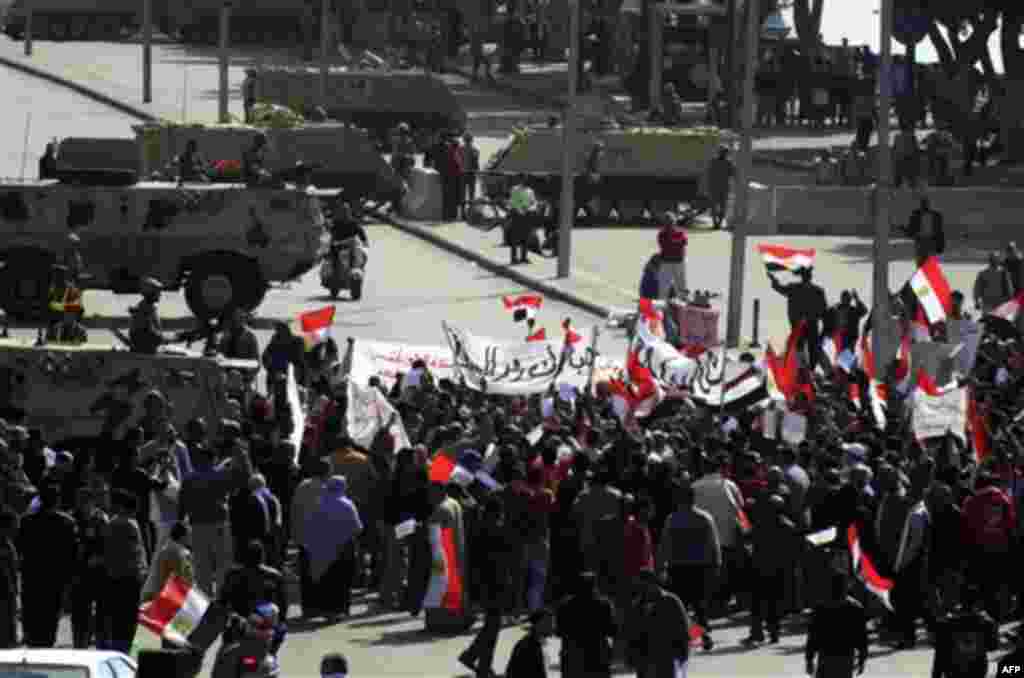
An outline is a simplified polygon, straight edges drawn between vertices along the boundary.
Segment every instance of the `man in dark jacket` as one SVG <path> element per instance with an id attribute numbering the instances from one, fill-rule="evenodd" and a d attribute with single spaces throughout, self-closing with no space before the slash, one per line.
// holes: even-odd
<path id="1" fill-rule="evenodd" d="M 598 592 L 596 577 L 591 571 L 581 575 L 580 589 L 558 609 L 556 627 L 561 640 L 561 665 L 563 674 L 569 678 L 584 676 L 588 678 L 611 677 L 612 649 L 611 641 L 617 636 L 617 626 L 612 602 Z"/>
<path id="2" fill-rule="evenodd" d="M 754 601 L 750 635 L 743 643 L 750 645 L 765 642 L 763 625 L 767 624 L 770 639 L 773 644 L 779 642 L 780 613 L 787 586 L 787 578 L 795 566 L 794 555 L 799 547 L 797 527 L 786 514 L 786 500 L 777 493 L 758 501 L 753 510 L 753 563 L 755 578 L 753 585 L 753 595 Z"/>
<path id="3" fill-rule="evenodd" d="M 107 577 L 107 590 L 104 603 L 106 630 L 110 643 L 109 649 L 125 653 L 129 652 L 135 635 L 142 590 L 148 571 L 148 563 L 141 530 L 135 518 L 137 511 L 137 499 L 128 492 L 120 491 L 113 493 L 112 502 L 113 517 L 108 524 L 104 540 L 104 561 Z"/>
<path id="4" fill-rule="evenodd" d="M 914 240 L 917 263 L 919 267 L 928 257 L 944 254 L 946 244 L 945 240 L 944 223 L 942 214 L 932 209 L 928 198 L 922 198 L 919 207 L 912 212 L 905 230 L 906 235 Z"/>
<path id="5" fill-rule="evenodd" d="M 85 649 L 92 645 L 95 636 L 96 647 L 106 647 L 109 643 L 103 624 L 96 623 L 105 619 L 103 610 L 106 575 L 104 564 L 105 549 L 104 544 L 109 518 L 99 506 L 96 491 L 92 488 L 80 488 L 78 495 L 74 516 L 80 532 L 80 546 L 74 572 L 74 585 L 72 591 L 72 624 L 74 648 Z"/>
<path id="6" fill-rule="evenodd" d="M 807 674 L 819 678 L 853 678 L 855 666 L 858 674 L 863 673 L 868 654 L 867 619 L 863 606 L 849 595 L 849 580 L 846 574 L 835 573 L 832 582 L 832 601 L 814 609 L 808 634 L 805 653 Z"/>
<path id="7" fill-rule="evenodd" d="M 77 529 L 74 519 L 59 508 L 60 487 L 47 484 L 40 493 L 41 508 L 38 513 L 28 515 L 22 520 L 17 547 L 21 557 L 23 620 L 24 641 L 29 647 L 49 648 L 55 645 L 62 604 L 73 570 L 68 565 L 74 561 L 77 550 Z"/>
<path id="8" fill-rule="evenodd" d="M 769 272 L 769 278 L 773 289 L 787 298 L 787 312 L 792 331 L 797 329 L 802 323 L 806 323 L 798 345 L 799 350 L 806 356 L 807 360 L 805 364 L 813 369 L 820 362 L 820 349 L 821 323 L 828 309 L 826 294 L 823 288 L 813 283 L 813 268 L 802 268 L 799 272 L 800 282 L 784 285 L 780 284 L 773 274 Z"/>
<path id="9" fill-rule="evenodd" d="M 545 607 L 531 614 L 529 619 L 531 626 L 527 635 L 520 639 L 514 647 L 505 674 L 505 678 L 547 678 L 547 668 L 544 651 L 544 643 L 553 631 L 553 619 L 551 611 Z"/>
<path id="10" fill-rule="evenodd" d="M 262 543 L 257 540 L 252 540 L 245 547 L 240 559 L 241 565 L 232 569 L 225 578 L 224 586 L 218 597 L 219 601 L 226 606 L 234 613 L 247 618 L 262 603 L 274 603 L 281 611 L 282 619 L 286 616 L 287 604 L 287 597 L 284 577 L 280 571 L 265 565 L 265 555 Z"/>
<path id="11" fill-rule="evenodd" d="M 18 514 L 6 508 L 0 514 L 0 649 L 12 649 L 18 645 L 19 592 L 20 593 L 19 556 L 15 545 L 19 524 Z"/>
<path id="12" fill-rule="evenodd" d="M 479 601 L 485 612 L 484 625 L 468 649 L 459 656 L 459 662 L 478 675 L 484 677 L 493 675 L 492 665 L 502 621 L 502 615 L 506 607 L 509 567 L 508 535 L 503 506 L 499 499 L 493 497 L 486 503 L 481 529 L 471 546 L 471 559 L 479 577 Z"/>
<path id="13" fill-rule="evenodd" d="M 639 579 L 641 590 L 636 622 L 631 629 L 637 637 L 631 644 L 635 653 L 631 662 L 636 666 L 638 678 L 673 678 L 684 671 L 689 658 L 690 620 L 683 604 L 676 595 L 662 588 L 654 570 L 642 570 Z"/>
<path id="14" fill-rule="evenodd" d="M 257 474 L 250 477 L 248 488 L 237 493 L 230 503 L 230 516 L 236 554 L 243 553 L 246 545 L 254 539 L 263 543 L 265 556 L 276 553 L 275 546 L 276 542 L 275 535 L 281 523 L 280 503 L 270 494 L 263 476 Z M 268 558 L 269 564 L 274 562 L 273 558 Z"/>

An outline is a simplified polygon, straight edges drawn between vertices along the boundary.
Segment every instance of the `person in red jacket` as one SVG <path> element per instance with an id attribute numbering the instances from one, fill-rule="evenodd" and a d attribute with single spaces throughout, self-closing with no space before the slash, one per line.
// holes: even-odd
<path id="1" fill-rule="evenodd" d="M 680 227 L 675 216 L 671 213 L 665 213 L 662 217 L 663 225 L 658 235 L 658 244 L 660 249 L 661 261 L 659 272 L 659 297 L 666 299 L 670 296 L 670 290 L 674 290 L 676 296 L 682 296 L 687 287 L 686 280 L 686 250 L 688 242 L 688 237 L 684 229 Z"/>
<path id="2" fill-rule="evenodd" d="M 464 195 L 465 151 L 457 135 L 451 133 L 445 145 L 445 156 L 443 160 L 443 168 L 439 168 L 441 172 L 443 199 L 443 219 L 449 222 L 458 220 L 460 204 Z"/>
<path id="3" fill-rule="evenodd" d="M 978 478 L 975 495 L 965 500 L 962 511 L 962 540 L 968 560 L 967 580 L 974 583 L 979 596 L 984 602 L 986 612 L 998 622 L 1002 617 L 1002 601 L 1007 594 L 1007 590 L 1016 517 L 1013 501 L 995 484 L 995 479 L 987 472 Z"/>

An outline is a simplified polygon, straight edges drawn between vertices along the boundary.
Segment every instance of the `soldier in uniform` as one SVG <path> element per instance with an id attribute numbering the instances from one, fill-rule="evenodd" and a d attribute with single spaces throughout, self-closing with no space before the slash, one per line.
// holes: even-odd
<path id="1" fill-rule="evenodd" d="M 265 134 L 259 133 L 255 137 L 251 146 L 243 153 L 242 164 L 242 171 L 243 179 L 248 186 L 252 187 L 265 184 L 269 179 L 269 174 L 266 168 L 266 156 L 268 140 Z"/>
<path id="2" fill-rule="evenodd" d="M 132 352 L 147 354 L 151 355 L 156 353 L 160 345 L 167 341 L 162 332 L 162 326 L 157 307 L 160 300 L 163 287 L 159 282 L 151 278 L 144 278 L 140 284 L 142 299 L 140 303 L 130 309 L 132 318 L 130 331 L 126 338 L 121 332 L 114 330 L 118 337 L 127 344 Z"/>
<path id="3" fill-rule="evenodd" d="M 228 359 L 239 360 L 249 360 L 258 361 L 260 357 L 260 349 L 257 337 L 247 324 L 248 314 L 239 308 L 230 313 L 225 329 L 218 346 L 218 352 Z"/>

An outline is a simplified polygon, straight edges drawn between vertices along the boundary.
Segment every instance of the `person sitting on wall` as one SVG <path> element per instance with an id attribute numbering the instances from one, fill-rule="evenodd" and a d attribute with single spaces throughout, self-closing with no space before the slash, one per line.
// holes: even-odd
<path id="1" fill-rule="evenodd" d="M 209 182 L 206 163 L 199 154 L 198 149 L 198 143 L 194 138 L 187 142 L 185 151 L 178 157 L 178 177 L 179 183 L 184 183 Z"/>
<path id="2" fill-rule="evenodd" d="M 44 180 L 57 179 L 57 160 L 56 158 L 57 146 L 55 142 L 51 142 L 46 145 L 44 153 L 39 162 L 39 180 Z"/>

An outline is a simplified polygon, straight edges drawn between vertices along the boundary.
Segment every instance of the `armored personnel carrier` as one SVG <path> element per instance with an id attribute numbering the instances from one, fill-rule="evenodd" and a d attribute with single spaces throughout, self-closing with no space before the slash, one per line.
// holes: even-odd
<path id="1" fill-rule="evenodd" d="M 325 103 L 320 97 L 320 71 L 314 68 L 266 67 L 247 71 L 246 86 L 253 85 L 256 101 L 281 105 L 308 115 L 321 105 L 331 118 L 352 123 L 369 131 L 372 138 L 383 144 L 388 143 L 391 131 L 401 122 L 407 122 L 417 134 L 426 135 L 439 131 L 464 129 L 468 118 L 444 80 L 419 71 L 330 69 L 327 86 L 328 98 Z"/>
<path id="2" fill-rule="evenodd" d="M 382 156 L 365 132 L 350 125 L 334 123 L 314 123 L 282 128 L 260 128 L 244 125 L 200 125 L 164 123 L 134 126 L 138 147 L 138 168 L 144 177 L 167 166 L 184 151 L 188 141 L 196 141 L 202 156 L 211 163 L 237 164 L 257 133 L 265 133 L 268 139 L 267 165 L 270 171 L 288 172 L 300 162 L 312 168 L 311 183 L 321 189 L 342 189 L 348 201 L 355 203 L 370 201 L 378 204 L 398 200 L 402 189 L 402 181 Z"/>
<path id="3" fill-rule="evenodd" d="M 13 0 L 5 17 L 4 32 L 13 39 L 24 38 L 26 15 L 26 3 L 31 2 L 33 17 L 33 38 L 56 41 L 71 40 L 117 40 L 127 30 L 133 30 L 141 27 L 141 5 L 131 0 L 47 0 Z M 168 28 L 167 19 L 168 3 L 164 0 L 155 0 L 153 4 L 154 24 L 164 29 Z"/>
<path id="4" fill-rule="evenodd" d="M 270 283 L 291 281 L 311 270 L 325 251 L 327 240 L 320 198 L 338 194 L 295 185 L 253 188 L 238 183 L 202 184 L 137 181 L 134 171 L 105 169 L 99 170 L 61 169 L 60 179 L 10 182 L 0 185 L 0 306 L 11 318 L 37 317 L 45 313 L 52 265 L 64 256 L 70 232 L 78 236 L 90 288 L 129 293 L 137 291 L 141 277 L 154 277 L 170 290 L 183 289 L 190 309 L 200 319 L 212 319 L 234 308 L 252 310 L 261 304 Z"/>
<path id="5" fill-rule="evenodd" d="M 707 127 L 685 128 L 663 128 L 647 126 L 626 127 L 614 125 L 588 125 L 576 137 L 574 168 L 578 177 L 586 173 L 591 152 L 599 143 L 603 145 L 603 155 L 598 166 L 600 203 L 607 209 L 614 203 L 621 213 L 638 214 L 659 204 L 675 205 L 700 195 L 709 164 L 720 146 L 731 141 L 727 131 Z M 557 203 L 561 190 L 561 163 L 563 132 L 560 127 L 535 127 L 515 132 L 487 165 L 483 178 L 485 191 L 489 198 L 498 199 L 506 194 L 510 184 L 519 175 L 526 175 L 540 198 Z"/>
<path id="6" fill-rule="evenodd" d="M 179 431 L 184 431 L 187 421 L 199 416 L 215 424 L 228 414 L 227 399 L 238 395 L 231 391 L 254 378 L 260 366 L 254 361 L 230 361 L 183 351 L 145 355 L 136 354 L 103 345 L 91 344 L 75 347 L 56 345 L 37 346 L 15 339 L 2 339 L 0 343 L 0 415 L 10 420 L 24 416 L 27 425 L 40 428 L 46 440 L 63 450 L 74 440 L 92 439 L 106 433 L 119 439 L 128 427 L 137 424 L 143 414 L 142 401 L 147 393 L 157 389 L 175 406 L 170 411 L 172 422 Z"/>

